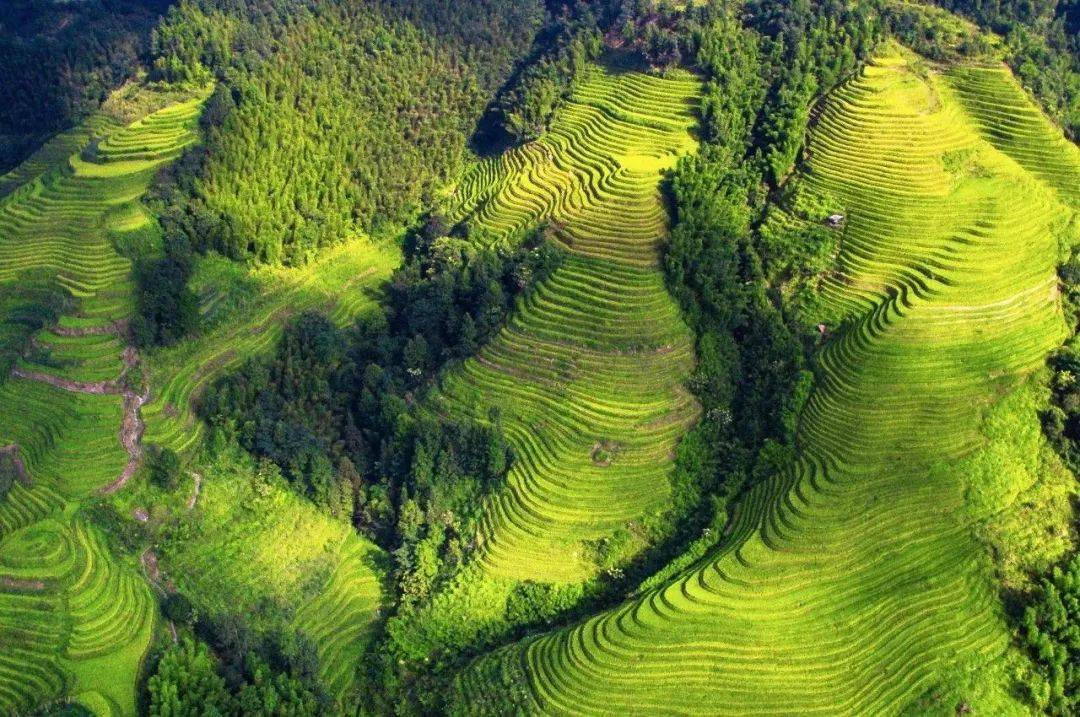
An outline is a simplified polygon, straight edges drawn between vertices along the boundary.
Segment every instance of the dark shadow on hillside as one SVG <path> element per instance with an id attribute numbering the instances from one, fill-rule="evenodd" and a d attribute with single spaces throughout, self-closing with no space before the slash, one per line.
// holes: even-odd
<path id="1" fill-rule="evenodd" d="M 648 73 L 654 69 L 641 53 L 634 49 L 608 47 L 596 62 L 603 67 L 611 74 L 615 75 L 636 72 Z"/>

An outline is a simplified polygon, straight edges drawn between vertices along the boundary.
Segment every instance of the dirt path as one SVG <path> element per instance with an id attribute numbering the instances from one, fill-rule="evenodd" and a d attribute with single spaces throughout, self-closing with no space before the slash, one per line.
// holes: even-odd
<path id="1" fill-rule="evenodd" d="M 42 580 L 17 578 L 8 576 L 0 576 L 0 587 L 14 590 L 39 592 L 45 590 L 46 585 Z"/>
<path id="2" fill-rule="evenodd" d="M 119 436 L 120 441 L 129 457 L 127 463 L 117 479 L 102 489 L 102 493 L 111 494 L 123 487 L 136 471 L 140 464 L 142 456 L 141 440 L 146 426 L 140 416 L 141 406 L 149 399 L 149 392 L 147 388 L 140 395 L 130 388 L 122 390 L 123 402 L 123 416 Z M 129 345 L 124 352 L 125 371 L 137 367 L 139 360 L 137 351 Z"/>
<path id="3" fill-rule="evenodd" d="M 170 589 L 175 589 L 161 584 L 161 576 L 157 557 L 151 548 L 147 548 L 140 556 L 139 561 L 145 577 L 147 581 L 151 586 L 160 596 L 164 597 L 168 595 Z M 166 623 L 168 627 L 174 643 L 178 643 L 178 634 L 175 625 L 172 620 L 167 620 Z"/>
<path id="4" fill-rule="evenodd" d="M 160 571 L 156 554 L 152 550 L 148 548 L 140 556 L 140 564 L 145 576 L 154 589 L 163 594 L 165 593 L 164 587 L 160 583 Z"/>
<path id="5" fill-rule="evenodd" d="M 13 443 L 4 446 L 0 446 L 0 454 L 6 454 L 10 456 L 17 477 L 21 483 L 28 487 L 32 485 L 32 480 L 21 456 L 19 447 L 17 443 Z"/>
<path id="6" fill-rule="evenodd" d="M 128 455 L 128 460 L 124 468 L 116 479 L 101 489 L 103 494 L 111 494 L 123 487 L 134 474 L 139 466 L 142 456 L 141 440 L 145 429 L 140 413 L 141 406 L 149 399 L 149 390 L 145 389 L 141 394 L 130 388 L 123 386 L 119 379 L 96 382 L 82 382 L 45 373 L 14 368 L 11 375 L 21 378 L 47 384 L 66 391 L 95 395 L 121 395 L 123 403 L 123 416 L 119 433 L 119 440 Z M 127 346 L 123 351 L 124 374 L 139 364 L 138 352 L 131 346 Z"/>
<path id="7" fill-rule="evenodd" d="M 196 472 L 191 472 L 190 474 L 194 482 L 194 489 L 187 501 L 186 506 L 189 511 L 193 509 L 195 506 L 201 490 L 202 476 Z"/>
<path id="8" fill-rule="evenodd" d="M 87 382 L 78 381 L 40 372 L 23 370 L 15 367 L 12 371 L 12 376 L 47 384 L 60 389 L 72 392 L 99 395 L 107 395 L 120 394 L 121 390 L 115 381 Z"/>

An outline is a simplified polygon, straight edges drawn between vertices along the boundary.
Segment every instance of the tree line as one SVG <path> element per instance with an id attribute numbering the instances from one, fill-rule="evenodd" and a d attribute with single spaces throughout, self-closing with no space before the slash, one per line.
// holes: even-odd
<path id="1" fill-rule="evenodd" d="M 164 80 L 198 82 L 214 77 L 222 84 L 202 146 L 172 168 L 172 180 L 161 194 L 164 211 L 198 250 L 214 250 L 233 258 L 288 265 L 304 264 L 320 248 L 359 233 L 379 234 L 412 221 L 430 201 L 436 189 L 448 184 L 465 165 L 470 134 L 489 96 L 509 74 L 515 60 L 527 50 L 543 15 L 537 2 L 446 3 L 438 10 L 420 1 L 357 3 L 329 0 L 304 3 L 222 0 L 181 0 L 154 34 L 154 74 Z"/>
<path id="2" fill-rule="evenodd" d="M 51 3 L 38 0 L 8 0 L 0 5 L 0 64 L 4 69 L 4 82 L 0 83 L 0 175 L 15 166 L 51 134 L 67 129 L 95 110 L 111 90 L 133 74 L 148 58 L 150 32 L 170 0 L 86 0 L 76 3 Z"/>

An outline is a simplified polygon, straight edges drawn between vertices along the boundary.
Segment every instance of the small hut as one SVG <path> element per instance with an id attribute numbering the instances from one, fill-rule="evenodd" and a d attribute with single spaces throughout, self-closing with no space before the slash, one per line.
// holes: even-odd
<path id="1" fill-rule="evenodd" d="M 830 227 L 837 228 L 841 227 L 844 224 L 845 216 L 842 214 L 835 213 L 828 216 L 827 222 Z"/>

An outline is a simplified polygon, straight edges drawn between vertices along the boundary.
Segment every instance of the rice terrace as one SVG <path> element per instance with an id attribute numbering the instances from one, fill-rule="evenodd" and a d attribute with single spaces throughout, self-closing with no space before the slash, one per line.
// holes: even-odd
<path id="1" fill-rule="evenodd" d="M 0 143 L 0 715 L 203 717 L 353 715 L 1080 715 L 1080 5 L 1071 0 L 459 0 L 9 0 L 0 7 Z"/>

